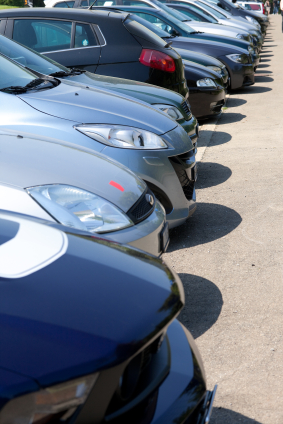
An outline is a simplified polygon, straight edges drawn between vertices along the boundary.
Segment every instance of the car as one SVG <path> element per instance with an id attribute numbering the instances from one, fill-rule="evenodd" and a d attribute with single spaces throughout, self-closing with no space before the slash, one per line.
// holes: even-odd
<path id="1" fill-rule="evenodd" d="M 142 102 L 146 102 L 168 114 L 172 118 L 183 127 L 195 145 L 198 137 L 198 123 L 191 111 L 189 102 L 181 94 L 152 85 L 130 80 L 94 74 L 80 69 L 69 69 L 53 61 L 47 57 L 29 49 L 14 41 L 0 35 L 0 53 L 12 59 L 26 68 L 31 70 L 39 76 L 42 74 L 49 75 L 67 81 L 79 83 L 86 87 L 92 86 L 100 89 L 104 91 L 113 91 L 123 96 L 131 99 L 135 98 Z"/>
<path id="2" fill-rule="evenodd" d="M 178 92 L 186 98 L 188 91 L 185 80 L 181 57 L 166 42 L 155 37 L 147 28 L 140 28 L 138 34 L 131 34 L 125 24 L 128 15 L 100 11 L 95 13 L 82 9 L 40 8 L 29 8 L 7 9 L 0 11 L 0 33 L 40 53 L 44 53 L 52 59 L 68 67 L 78 67 L 97 74 L 129 79 L 160 86 Z"/>
<path id="3" fill-rule="evenodd" d="M 171 3 L 166 3 L 167 6 L 175 9 L 176 10 L 180 11 L 194 21 L 199 22 L 205 22 L 214 25 L 214 31 L 216 31 L 219 26 L 232 29 L 236 32 L 235 37 L 239 39 L 248 37 L 252 40 L 254 48 L 257 53 L 261 51 L 262 45 L 262 38 L 254 31 L 242 28 L 238 25 L 236 19 L 231 25 L 231 20 L 225 19 L 223 23 L 221 19 L 215 17 L 211 14 L 204 8 L 199 8 L 199 5 L 196 6 L 197 1 L 190 3 L 183 1 L 182 2 L 178 0 Z"/>
<path id="4" fill-rule="evenodd" d="M 267 17 L 258 14 L 254 12 L 242 9 L 239 5 L 233 3 L 227 0 L 209 0 L 210 2 L 215 4 L 221 8 L 228 12 L 233 16 L 237 16 L 241 18 L 245 19 L 254 24 L 259 23 L 262 32 L 265 36 L 269 22 Z"/>
<path id="5" fill-rule="evenodd" d="M 234 17 L 217 6 L 205 0 L 163 0 L 161 2 L 166 2 L 166 5 L 171 4 L 182 6 L 186 5 L 195 12 L 200 13 L 203 15 L 213 23 L 217 23 L 221 25 L 229 26 L 246 31 L 252 36 L 253 40 L 254 46 L 260 49 L 263 42 L 263 38 L 260 30 L 256 28 L 254 24 L 248 22 L 248 21 L 241 18 Z"/>
<path id="6" fill-rule="evenodd" d="M 63 422 L 67 424 L 126 422 L 156 424 L 163 422 L 172 424 L 186 420 L 193 423 L 209 422 L 216 390 L 207 390 L 204 366 L 199 352 L 190 332 L 176 319 L 184 303 L 184 291 L 179 277 L 160 260 L 141 251 L 76 231 L 57 224 L 46 225 L 44 221 L 5 211 L 0 211 L 0 275 L 1 281 L 0 324 L 1 349 L 0 362 L 0 422 L 12 424 L 19 423 L 56 423 Z"/>
<path id="7" fill-rule="evenodd" d="M 0 89 L 0 130 L 22 137 L 35 138 L 47 137 L 60 144 L 71 143 L 78 148 L 87 148 L 94 152 L 102 153 L 126 166 L 144 180 L 166 210 L 166 218 L 170 227 L 181 225 L 196 209 L 195 183 L 197 176 L 195 149 L 185 130 L 167 115 L 147 104 L 121 97 L 117 94 L 96 89 L 92 87 L 86 88 L 74 82 L 60 80 L 42 75 L 39 79 L 29 71 L 0 54 L 0 70 L 1 74 Z"/>
<path id="8" fill-rule="evenodd" d="M 244 9 L 248 10 L 261 14 L 265 15 L 265 8 L 263 3 L 253 2 L 244 2 L 240 1 L 236 3 L 238 4 L 244 8 Z"/>
<path id="9" fill-rule="evenodd" d="M 29 215 L 75 228 L 104 238 L 104 239 L 131 245 L 154 255 L 159 256 L 166 250 L 169 240 L 164 208 L 159 203 L 143 181 L 125 167 L 101 154 L 82 149 L 71 143 L 54 143 L 52 139 L 44 138 L 21 138 L 15 135 L 0 134 L 0 146 L 1 151 L 0 162 L 0 209 L 8 210 Z M 63 161 L 57 159 L 63 157 Z"/>
<path id="10" fill-rule="evenodd" d="M 245 86 L 249 86 L 254 84 L 254 65 L 252 59 L 245 50 L 221 43 L 211 42 L 204 40 L 191 39 L 187 37 L 177 36 L 175 31 L 173 35 L 168 32 L 161 30 L 158 26 L 154 25 L 156 29 L 151 29 L 157 34 L 169 43 L 170 43 L 172 47 L 181 54 L 183 59 L 190 60 L 191 51 L 212 56 L 224 64 L 228 72 L 225 77 L 226 83 L 229 79 L 230 84 L 228 88 L 235 89 Z M 134 15 L 128 16 L 128 23 L 132 20 L 137 20 L 136 16 L 144 21 L 143 16 L 146 15 L 151 15 L 147 12 L 150 10 L 150 14 L 153 9 L 144 8 L 144 13 L 140 14 L 142 16 Z M 115 8 L 122 8 L 122 6 L 115 6 Z M 153 23 L 148 21 L 148 25 Z"/>

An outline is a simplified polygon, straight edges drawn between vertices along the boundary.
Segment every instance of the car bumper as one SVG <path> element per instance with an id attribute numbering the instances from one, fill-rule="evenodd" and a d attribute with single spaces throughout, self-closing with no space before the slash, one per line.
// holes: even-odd
<path id="1" fill-rule="evenodd" d="M 169 224 L 169 228 L 173 228 L 185 222 L 188 217 L 192 215 L 196 208 L 196 203 L 195 183 L 197 175 L 195 152 L 190 139 L 184 131 L 180 124 L 176 128 L 161 136 L 168 144 L 169 148 L 156 151 L 152 150 L 142 150 L 126 149 L 118 149 L 110 147 L 105 147 L 103 153 L 128 167 L 142 179 L 144 180 L 164 207 L 166 211 L 166 219 Z"/>
<path id="2" fill-rule="evenodd" d="M 208 118 L 215 115 L 220 114 L 221 110 L 225 103 L 226 93 L 224 88 L 218 89 L 192 87 L 188 90 L 190 90 L 190 99 L 192 111 L 197 118 L 201 119 Z"/>
<path id="3" fill-rule="evenodd" d="M 196 142 L 199 134 L 198 124 L 197 120 L 193 114 L 192 116 L 188 121 L 184 120 L 183 120 L 180 122 L 179 123 L 186 132 L 191 139 L 194 145 L 195 145 Z"/>
<path id="4" fill-rule="evenodd" d="M 158 201 L 156 201 L 155 209 L 152 214 L 143 221 L 131 227 L 118 231 L 105 234 L 101 234 L 101 237 L 105 239 L 123 244 L 128 244 L 134 247 L 156 256 L 159 256 L 166 251 L 169 241 L 169 235 L 167 238 L 163 230 L 166 232 L 165 223 L 165 213 L 164 209 Z"/>
<path id="5" fill-rule="evenodd" d="M 252 55 L 253 61 L 254 70 L 257 68 L 260 62 L 260 58 L 259 54 L 254 54 Z"/>
<path id="6" fill-rule="evenodd" d="M 216 389 L 212 392 L 207 391 L 203 373 L 197 373 L 192 363 L 197 364 L 199 359 L 195 356 L 194 348 L 197 350 L 194 340 L 188 331 L 176 320 L 168 327 L 167 334 L 170 347 L 171 361 L 170 372 L 162 384 L 159 388 L 158 399 L 156 406 L 155 413 L 151 424 L 164 424 L 187 423 L 185 424 L 205 423 L 209 422 L 212 406 Z"/>
<path id="7" fill-rule="evenodd" d="M 246 86 L 253 85 L 255 81 L 254 76 L 254 64 L 243 64 L 234 62 L 225 56 L 221 56 L 217 58 L 217 59 L 224 63 L 230 75 L 231 81 L 231 86 L 230 84 L 231 89 L 237 89 Z"/>

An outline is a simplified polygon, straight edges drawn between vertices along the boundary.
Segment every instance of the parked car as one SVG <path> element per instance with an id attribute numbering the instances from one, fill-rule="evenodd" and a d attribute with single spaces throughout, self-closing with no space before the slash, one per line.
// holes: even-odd
<path id="1" fill-rule="evenodd" d="M 190 60 L 191 53 L 194 52 L 210 55 L 222 62 L 229 73 L 228 77 L 225 77 L 225 86 L 229 78 L 231 89 L 236 89 L 245 86 L 254 85 L 254 68 L 252 59 L 246 52 L 245 50 L 221 43 L 212 43 L 206 40 L 193 40 L 188 38 L 170 34 L 165 32 L 155 25 L 148 21 L 148 24 L 155 26 L 155 30 L 151 29 L 169 43 L 171 43 L 171 46 L 181 54 L 183 59 Z M 136 16 L 144 20 L 144 19 L 137 15 L 130 15 L 127 19 L 128 23 L 132 20 L 137 20 Z M 144 8 L 146 13 L 150 8 Z"/>
<path id="2" fill-rule="evenodd" d="M 74 81 L 81 84 L 85 87 L 93 86 L 102 90 L 113 91 L 132 100 L 134 98 L 140 101 L 145 102 L 169 115 L 173 119 L 180 125 L 181 125 L 190 137 L 193 143 L 196 144 L 198 135 L 198 124 L 196 118 L 191 112 L 190 105 L 187 99 L 178 93 L 155 86 L 130 80 L 94 74 L 78 69 L 69 69 L 34 51 L 6 37 L 0 35 L 0 53 L 12 59 L 26 68 L 31 70 L 39 76 L 43 74 L 51 76 L 71 82 Z"/>
<path id="3" fill-rule="evenodd" d="M 184 420 L 209 422 L 216 390 L 207 391 L 205 373 L 201 357 L 192 336 L 176 319 L 184 303 L 184 291 L 178 276 L 161 261 L 140 251 L 81 233 L 58 224 L 45 225 L 44 221 L 8 212 L 0 211 L 0 274 L 1 282 L 0 323 L 1 350 L 0 361 L 0 422 L 12 424 L 21 423 L 105 423 L 132 422 L 136 424 L 165 422 L 171 424 Z"/>
<path id="4" fill-rule="evenodd" d="M 204 14 L 207 18 L 211 19 L 221 25 L 232 26 L 230 27 L 241 29 L 248 32 L 252 36 L 254 40 L 254 46 L 260 49 L 263 42 L 263 37 L 262 37 L 260 29 L 257 29 L 255 25 L 242 18 L 234 17 L 229 13 L 224 11 L 224 10 L 206 0 L 163 0 L 160 2 L 166 2 L 166 5 L 171 4 L 183 6 L 181 5 L 185 5 L 195 11 L 195 12 Z M 256 24 L 258 28 L 260 28 L 259 24 Z"/>
<path id="5" fill-rule="evenodd" d="M 221 20 L 216 18 L 203 8 L 202 9 L 195 5 L 196 2 L 192 3 L 188 3 L 184 1 L 180 2 L 179 0 L 165 5 L 169 7 L 181 12 L 191 19 L 201 23 L 205 22 L 215 26 L 212 27 L 215 32 L 221 25 L 221 28 L 228 28 L 233 29 L 236 33 L 235 38 L 241 38 L 249 36 L 253 44 L 254 48 L 257 53 L 261 50 L 262 46 L 262 38 L 257 35 L 255 31 L 243 29 L 238 25 L 236 20 L 230 24 L 231 20 L 225 19 L 223 24 Z"/>
<path id="6" fill-rule="evenodd" d="M 209 0 L 210 2 L 215 4 L 228 12 L 233 16 L 238 16 L 247 20 L 252 23 L 259 23 L 262 31 L 265 35 L 268 24 L 268 18 L 264 16 L 259 16 L 258 14 L 251 11 L 246 10 L 242 9 L 239 5 L 233 3 L 228 0 Z"/>
<path id="7" fill-rule="evenodd" d="M 263 3 L 253 2 L 244 2 L 240 1 L 236 3 L 238 4 L 244 8 L 245 10 L 249 10 L 260 14 L 261 15 L 265 15 L 265 8 Z"/>
<path id="8" fill-rule="evenodd" d="M 128 244 L 158 256 L 166 250 L 169 240 L 164 208 L 159 203 L 143 181 L 125 167 L 103 155 L 78 148 L 70 143 L 54 143 L 52 139 L 22 138 L 12 135 L 0 134 L 0 209 L 10 210 L 55 222 L 97 235 L 101 235 L 105 239 Z"/>
<path id="9" fill-rule="evenodd" d="M 130 79 L 155 85 L 170 89 L 181 94 L 186 98 L 188 94 L 181 57 L 165 42 L 156 37 L 145 28 L 140 28 L 139 33 L 135 35 L 129 33 L 125 24 L 126 15 L 101 11 L 95 13 L 85 10 L 79 10 L 56 8 L 20 8 L 16 9 L 7 9 L 0 11 L 0 18 L 1 22 L 0 33 L 19 42 L 32 49 L 45 54 L 52 59 L 68 67 L 78 67 L 97 74 Z"/>
<path id="10" fill-rule="evenodd" d="M 1 74 L 0 89 L 0 130 L 23 137 L 34 138 L 48 137 L 60 144 L 70 143 L 78 148 L 87 148 L 94 152 L 101 152 L 128 167 L 144 180 L 165 208 L 169 225 L 173 227 L 184 222 L 195 211 L 195 183 L 197 172 L 194 148 L 190 139 L 182 127 L 167 115 L 156 109 L 144 104 L 124 98 L 116 94 L 89 87 L 88 89 L 74 82 L 62 81 L 42 75 L 40 78 L 0 54 L 0 70 Z"/>

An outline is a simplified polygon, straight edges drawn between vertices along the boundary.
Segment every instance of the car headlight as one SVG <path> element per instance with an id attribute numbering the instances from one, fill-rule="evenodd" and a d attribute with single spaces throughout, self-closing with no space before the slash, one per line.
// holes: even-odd
<path id="1" fill-rule="evenodd" d="M 48 423 L 52 421 L 63 422 L 73 415 L 79 405 L 83 404 L 87 398 L 98 377 L 98 374 L 93 374 L 49 387 L 35 392 L 18 397 L 9 401 L 0 411 L 0 420 L 1 424 L 15 424 L 19 423 L 24 424 Z"/>
<path id="2" fill-rule="evenodd" d="M 200 87 L 215 87 L 217 86 L 214 80 L 210 78 L 205 78 L 197 81 L 197 86 Z"/>
<path id="3" fill-rule="evenodd" d="M 172 119 L 177 121 L 178 120 L 184 119 L 184 117 L 177 107 L 171 105 L 161 104 L 152 104 L 153 107 L 158 109 L 162 111 L 171 117 Z"/>
<path id="4" fill-rule="evenodd" d="M 132 127 L 115 125 L 90 124 L 90 125 L 85 124 L 81 125 L 78 125 L 73 128 L 92 138 L 104 144 L 114 147 L 138 149 L 163 149 L 167 148 L 166 143 L 157 135 L 151 132 Z"/>
<path id="5" fill-rule="evenodd" d="M 250 16 L 245 16 L 246 19 L 250 22 L 257 26 L 260 26 L 257 20 L 254 18 Z"/>
<path id="6" fill-rule="evenodd" d="M 234 62 L 238 63 L 247 64 L 251 61 L 249 61 L 249 56 L 245 54 L 233 54 L 225 56 Z"/>
<path id="7" fill-rule="evenodd" d="M 51 215 L 55 220 L 64 225 L 74 228 L 93 233 L 102 233 L 119 230 L 133 225 L 133 222 L 119 209 L 114 205 L 101 197 L 82 189 L 67 185 L 55 184 L 53 185 L 47 185 L 28 188 L 27 190 L 31 197 Z"/>
<path id="8" fill-rule="evenodd" d="M 236 37 L 238 39 L 244 39 L 245 38 L 243 34 L 237 34 Z"/>
<path id="9" fill-rule="evenodd" d="M 221 68 L 217 66 L 206 66 L 207 68 L 221 75 Z"/>

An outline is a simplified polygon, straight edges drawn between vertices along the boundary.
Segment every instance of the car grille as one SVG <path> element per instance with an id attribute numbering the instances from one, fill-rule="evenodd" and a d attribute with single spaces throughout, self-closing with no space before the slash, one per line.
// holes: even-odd
<path id="1" fill-rule="evenodd" d="M 190 108 L 190 106 L 188 102 L 186 101 L 184 101 L 181 105 L 181 106 L 183 110 L 186 114 L 187 116 L 186 120 L 187 120 L 191 119 L 192 115 Z"/>
<path id="2" fill-rule="evenodd" d="M 144 220 L 152 213 L 155 207 L 155 197 L 154 195 L 149 188 L 148 188 L 140 198 L 132 207 L 127 213 L 128 216 L 135 224 Z M 148 200 L 150 197 L 153 201 L 152 205 Z"/>
<path id="3" fill-rule="evenodd" d="M 119 382 L 119 386 L 113 396 L 106 412 L 105 421 L 114 424 L 123 424 L 126 422 L 142 423 L 149 424 L 152 419 L 154 413 L 157 397 L 157 392 L 158 388 L 170 370 L 170 350 L 167 339 L 164 333 L 150 344 L 140 353 L 131 359 L 120 378 Z M 152 405 L 148 409 L 148 403 Z"/>

